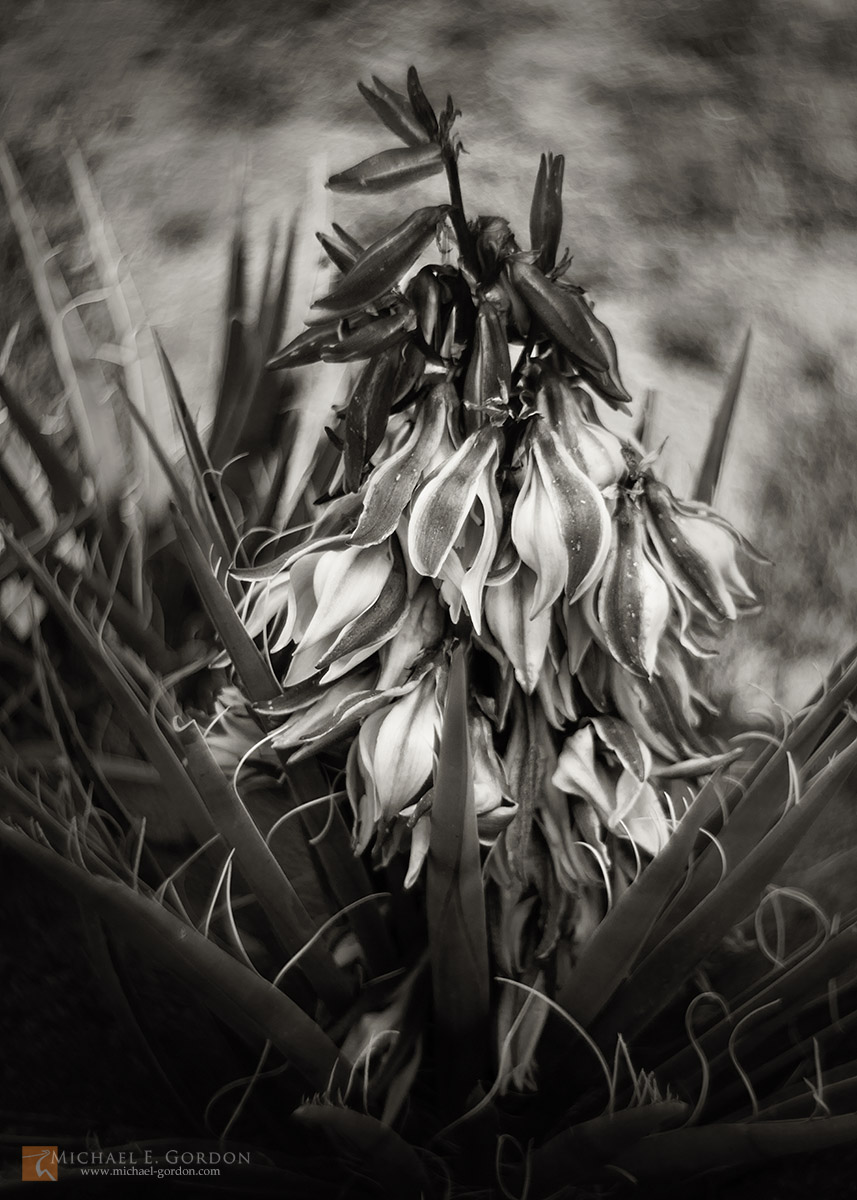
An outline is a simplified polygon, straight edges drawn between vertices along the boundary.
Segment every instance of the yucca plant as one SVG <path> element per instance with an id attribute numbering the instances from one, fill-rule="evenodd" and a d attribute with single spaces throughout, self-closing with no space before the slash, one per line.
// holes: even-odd
<path id="1" fill-rule="evenodd" d="M 749 732 L 725 747 L 704 731 L 707 703 L 697 669 L 725 623 L 756 606 L 739 559 L 760 556 L 712 507 L 748 346 L 732 371 L 692 500 L 678 500 L 658 477 L 643 418 L 633 434 L 617 434 L 608 410 L 629 408 L 612 338 L 560 257 L 563 157 L 541 157 L 525 252 L 502 217 L 464 214 L 454 102 L 437 115 L 411 68 L 405 96 L 376 79 L 361 94 L 402 143 L 332 177 L 332 189 L 377 194 L 445 173 L 450 202 L 420 208 L 366 248 L 339 226 L 319 240 L 337 275 L 312 307 L 306 329 L 277 352 L 294 286 L 295 237 L 268 255 L 257 314 L 247 319 L 243 235 L 233 243 L 221 379 L 208 441 L 200 436 L 163 348 L 145 323 L 80 156 L 68 163 L 101 287 L 72 301 L 7 152 L 1 173 L 75 419 L 75 454 L 53 443 L 4 379 L 8 437 L 1 468 L 6 623 L 0 634 L 11 694 L 2 749 L 0 844 L 17 851 L 82 902 L 100 973 L 143 1036 L 188 1137 L 257 1152 L 241 1188 L 311 1196 L 569 1196 L 636 1180 L 693 1174 L 841 1143 L 857 1132 L 855 919 L 837 903 L 836 882 L 847 858 L 783 872 L 812 825 L 854 777 L 857 651 L 846 657 L 817 696 L 779 731 Z M 136 1000 L 122 947 L 173 977 L 205 1042 L 204 1062 L 171 1069 L 151 1017 Z M 88 301 L 107 304 L 117 334 L 114 349 L 94 350 L 78 310 Z M 161 398 L 173 413 L 186 455 L 176 468 L 152 427 Z"/>

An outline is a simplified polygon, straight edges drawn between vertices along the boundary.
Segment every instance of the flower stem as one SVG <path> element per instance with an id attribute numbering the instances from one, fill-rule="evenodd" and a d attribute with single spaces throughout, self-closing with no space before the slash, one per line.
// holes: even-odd
<path id="1" fill-rule="evenodd" d="M 443 157 L 451 201 L 453 208 L 451 216 L 461 258 L 465 267 L 474 275 L 478 275 L 474 244 L 466 219 L 457 164 L 456 150 L 451 143 L 447 142 L 443 146 Z"/>

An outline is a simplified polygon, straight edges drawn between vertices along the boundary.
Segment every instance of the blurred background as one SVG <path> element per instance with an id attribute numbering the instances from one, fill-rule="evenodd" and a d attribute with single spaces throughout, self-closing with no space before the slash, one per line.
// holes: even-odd
<path id="1" fill-rule="evenodd" d="M 566 237 L 574 256 L 573 277 L 586 287 L 617 338 L 624 380 L 637 400 L 650 388 L 658 394 L 657 435 L 666 439 L 661 470 L 679 491 L 689 488 L 726 375 L 749 325 L 754 331 L 751 358 L 719 503 L 776 562 L 761 578 L 767 608 L 728 640 L 715 671 L 724 702 L 740 710 L 800 702 L 855 631 L 857 431 L 857 202 L 857 9 L 850 0 L 572 0 L 431 0 L 417 4 L 386 0 L 113 0 L 0 0 L 0 124 L 70 274 L 83 271 L 61 149 L 76 138 L 90 164 L 133 277 L 203 425 L 215 378 L 228 241 L 240 196 L 260 252 L 272 223 L 288 218 L 316 180 L 392 143 L 355 90 L 372 73 L 401 88 L 408 64 L 417 64 L 429 96 L 440 104 L 450 91 L 464 114 L 462 176 L 468 211 L 507 214 L 524 242 L 537 157 L 547 148 L 566 154 Z M 14 234 L 0 206 L 0 344 L 20 319 L 9 374 L 49 421 L 62 421 L 59 391 Z M 441 199 L 442 182 L 433 180 L 391 197 L 336 197 L 335 218 L 368 237 L 400 212 Z M 320 226 L 331 218 L 331 207 L 310 214 Z"/>

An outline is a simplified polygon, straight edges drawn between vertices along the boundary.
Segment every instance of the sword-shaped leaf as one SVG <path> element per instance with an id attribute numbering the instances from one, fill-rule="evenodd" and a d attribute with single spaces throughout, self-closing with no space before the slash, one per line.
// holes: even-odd
<path id="1" fill-rule="evenodd" d="M 346 1087 L 351 1068 L 319 1025 L 272 983 L 240 962 L 149 896 L 116 882 L 96 876 L 35 841 L 25 833 L 0 822 L 0 843 L 29 861 L 65 890 L 96 909 L 110 926 L 137 946 L 143 959 L 156 961 L 183 980 L 211 1009 L 237 1031 L 259 1040 L 269 1040 L 304 1078 L 310 1087 L 319 1092 Z"/>
<path id="2" fill-rule="evenodd" d="M 766 887 L 822 814 L 834 796 L 838 785 L 857 767 L 857 740 L 818 773 L 799 804 L 793 806 L 746 857 L 729 869 L 719 884 L 672 930 L 652 950 L 618 991 L 597 1025 L 598 1034 L 609 1043 L 618 1032 L 630 1039 L 649 1024 L 692 975 L 697 965 L 757 903 Z"/>
<path id="3" fill-rule="evenodd" d="M 224 311 L 224 326 L 219 380 L 217 388 L 213 420 L 208 446 L 210 456 L 215 465 L 224 466 L 231 456 L 237 419 L 235 414 L 244 397 L 248 373 L 252 365 L 252 351 L 247 323 L 246 304 L 246 250 L 240 210 L 236 215 L 232 238 Z"/>
<path id="4" fill-rule="evenodd" d="M 96 269 L 105 293 L 106 304 L 121 353 L 124 384 L 131 402 L 143 413 L 154 428 L 161 428 L 165 422 L 167 407 L 164 381 L 158 368 L 152 329 L 118 243 L 81 152 L 76 146 L 66 156 L 66 163 Z M 151 450 L 144 436 L 135 430 L 134 456 L 140 472 L 140 496 L 150 520 L 160 516 L 166 504 L 166 481 L 151 469 Z"/>
<path id="5" fill-rule="evenodd" d="M 439 1077 L 437 1082 L 445 1103 L 453 1110 L 461 1107 L 485 1068 L 488 1042 L 489 984 L 486 921 L 475 807 L 473 768 L 467 721 L 468 681 L 464 646 L 458 646 L 452 658 L 431 815 L 431 834 L 427 864 L 426 899 Z"/>
<path id="6" fill-rule="evenodd" d="M 150 713 L 140 690 L 128 675 L 110 647 L 70 603 L 47 570 L 18 540 L 6 534 L 7 545 L 33 578 L 42 594 L 84 657 L 92 673 L 112 702 L 134 740 L 158 772 L 164 785 L 202 843 L 210 836 L 211 828 L 198 794 L 181 763 L 176 742 L 164 726 L 164 718 L 174 715 L 174 707 L 168 693 L 164 693 L 161 703 L 154 716 Z"/>
<path id="7" fill-rule="evenodd" d="M 531 1182 L 536 1195 L 551 1194 L 566 1187 L 576 1176 L 590 1172 L 597 1165 L 611 1162 L 617 1153 L 621 1153 L 645 1138 L 681 1123 L 689 1115 L 690 1105 L 679 1100 L 667 1100 L 609 1113 L 573 1125 L 538 1148 L 533 1154 Z"/>
<path id="8" fill-rule="evenodd" d="M 224 496 L 219 478 L 215 473 L 209 456 L 199 437 L 196 424 L 188 409 L 182 390 L 159 336 L 155 333 L 154 340 L 166 387 L 171 409 L 183 443 L 187 460 L 192 472 L 195 486 L 194 494 L 200 509 L 205 515 L 205 524 L 208 529 L 219 529 L 223 540 L 223 548 L 231 560 L 239 544 L 239 534 Z"/>
<path id="9" fill-rule="evenodd" d="M 178 539 L 187 562 L 196 588 L 212 622 L 251 701 L 255 703 L 273 699 L 280 695 L 281 690 L 268 661 L 258 649 L 247 631 L 228 594 L 215 571 L 209 563 L 182 514 L 173 506 L 172 513 Z"/>
<path id="10" fill-rule="evenodd" d="M 41 429 L 26 405 L 16 394 L 0 371 L 0 397 L 19 432 L 31 448 L 51 486 L 51 501 L 59 514 L 75 513 L 85 508 L 81 478 L 74 472 Z"/>
<path id="11" fill-rule="evenodd" d="M 368 1114 L 337 1105 L 306 1104 L 296 1110 L 292 1119 L 309 1130 L 319 1130 L 324 1134 L 338 1161 L 346 1165 L 354 1178 L 365 1179 L 381 1188 L 386 1195 L 403 1197 L 430 1197 L 432 1189 L 426 1169 L 415 1149 L 388 1125 Z"/>
<path id="12" fill-rule="evenodd" d="M 795 1154 L 806 1154 L 837 1146 L 852 1144 L 857 1134 L 857 1113 L 807 1120 L 767 1121 L 721 1124 L 676 1130 L 653 1135 L 614 1157 L 613 1165 L 637 1179 L 672 1178 L 731 1167 L 761 1165 L 771 1160 Z"/>
<path id="13" fill-rule="evenodd" d="M 18 237 L 60 377 L 66 390 L 84 469 L 92 480 L 99 500 L 107 511 L 114 509 L 128 488 L 128 468 L 111 398 L 112 390 L 95 356 L 94 349 L 58 265 L 55 253 L 24 187 L 7 146 L 0 141 L 0 183 L 4 190 L 11 218 Z"/>
<path id="14" fill-rule="evenodd" d="M 191 721 L 182 726 L 178 732 L 186 756 L 188 772 L 201 796 L 214 826 L 227 846 L 234 850 L 236 863 L 268 919 L 282 949 L 290 958 L 301 951 L 300 968 L 326 1006 L 333 1012 L 340 1012 L 349 1001 L 351 990 L 348 976 L 338 968 L 329 950 L 321 941 L 312 941 L 317 929 L 297 893 L 254 822 L 233 784 L 226 778 L 215 760 L 196 723 Z"/>
<path id="15" fill-rule="evenodd" d="M 704 457 L 693 493 L 696 500 L 710 505 L 714 501 L 722 470 L 726 450 L 737 407 L 738 399 L 745 372 L 751 340 L 751 330 L 748 329 L 737 359 L 732 368 L 713 425 Z"/>

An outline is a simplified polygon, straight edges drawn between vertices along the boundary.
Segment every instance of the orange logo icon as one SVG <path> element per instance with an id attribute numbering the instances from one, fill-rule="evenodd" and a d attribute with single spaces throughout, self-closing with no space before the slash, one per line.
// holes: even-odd
<path id="1" fill-rule="evenodd" d="M 57 1146 L 22 1146 L 22 1180 L 38 1182 L 56 1182 L 58 1178 Z"/>

